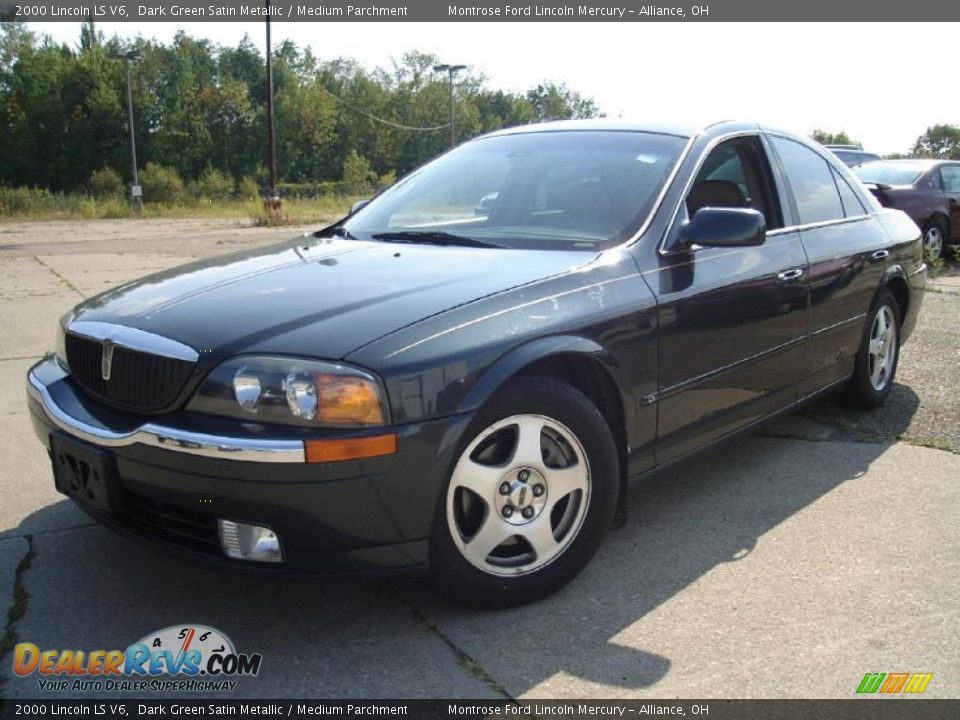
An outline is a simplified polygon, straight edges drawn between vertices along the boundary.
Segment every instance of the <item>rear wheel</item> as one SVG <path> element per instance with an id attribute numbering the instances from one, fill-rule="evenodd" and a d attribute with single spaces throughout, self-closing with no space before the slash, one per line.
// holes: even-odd
<path id="1" fill-rule="evenodd" d="M 924 226 L 923 235 L 924 256 L 927 261 L 934 261 L 945 255 L 947 246 L 947 233 L 945 223 L 939 219 L 932 219 Z"/>
<path id="2" fill-rule="evenodd" d="M 431 543 L 431 571 L 441 586 L 461 601 L 485 607 L 504 607 L 537 600 L 568 583 L 591 559 L 612 521 L 618 491 L 617 454 L 611 433 L 600 411 L 582 394 L 566 384 L 547 379 L 521 378 L 502 388 L 477 415 L 466 434 L 435 520 Z"/>
<path id="3" fill-rule="evenodd" d="M 890 291 L 884 290 L 875 301 L 868 315 L 867 329 L 856 359 L 855 371 L 849 387 L 850 398 L 858 405 L 866 409 L 871 409 L 881 406 L 891 392 L 899 358 L 899 346 L 900 312 L 898 303 Z"/>

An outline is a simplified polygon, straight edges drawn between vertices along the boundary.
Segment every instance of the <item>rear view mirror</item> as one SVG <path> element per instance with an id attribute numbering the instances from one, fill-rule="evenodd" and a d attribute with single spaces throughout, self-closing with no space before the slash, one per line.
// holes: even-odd
<path id="1" fill-rule="evenodd" d="M 362 199 L 355 202 L 351 207 L 350 215 L 354 214 L 360 210 L 367 205 L 370 201 L 370 199 Z"/>
<path id="2" fill-rule="evenodd" d="M 694 245 L 722 247 L 757 246 L 765 242 L 766 230 L 764 215 L 756 210 L 743 208 L 705 207 L 697 211 L 692 219 L 681 227 L 676 245 L 683 247 Z"/>

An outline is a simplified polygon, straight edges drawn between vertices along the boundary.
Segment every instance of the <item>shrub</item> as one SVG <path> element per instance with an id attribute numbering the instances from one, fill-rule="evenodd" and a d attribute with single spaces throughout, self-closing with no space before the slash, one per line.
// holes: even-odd
<path id="1" fill-rule="evenodd" d="M 102 199 L 116 198 L 124 195 L 125 187 L 122 179 L 116 171 L 109 167 L 104 167 L 93 172 L 88 181 L 88 188 L 90 192 L 95 198 Z"/>
<path id="2" fill-rule="evenodd" d="M 240 198 L 247 199 L 257 199 L 260 195 L 259 185 L 253 177 L 248 176 L 241 179 L 237 185 L 237 193 Z"/>
<path id="3" fill-rule="evenodd" d="M 139 174 L 139 178 L 143 191 L 144 201 L 167 204 L 172 204 L 176 202 L 183 196 L 184 184 L 178 173 L 174 168 L 162 166 L 152 162 L 147 164 Z"/>
<path id="4" fill-rule="evenodd" d="M 372 170 L 369 161 L 352 149 L 344 160 L 342 172 L 342 186 L 343 192 L 349 195 L 357 195 L 370 192 L 374 183 L 378 178 Z"/>
<path id="5" fill-rule="evenodd" d="M 390 187 L 396 182 L 396 173 L 393 169 L 379 176 L 377 183 L 377 189 L 380 190 Z"/>
<path id="6" fill-rule="evenodd" d="M 232 178 L 228 175 L 208 166 L 197 180 L 190 185 L 193 196 L 213 200 L 221 200 L 229 198 L 234 193 L 234 184 Z"/>

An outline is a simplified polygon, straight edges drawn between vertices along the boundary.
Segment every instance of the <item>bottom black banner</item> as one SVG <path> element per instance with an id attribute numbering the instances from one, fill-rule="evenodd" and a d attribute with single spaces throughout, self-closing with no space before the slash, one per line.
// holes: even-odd
<path id="1" fill-rule="evenodd" d="M 568 700 L 512 700 L 490 701 L 434 700 L 301 700 L 142 700 L 6 700 L 0 707 L 0 718 L 69 717 L 141 718 L 156 717 L 186 717 L 247 718 L 256 717 L 295 718 L 329 716 L 375 718 L 410 718 L 428 720 L 455 718 L 610 718 L 692 717 L 719 720 L 944 720 L 960 718 L 960 700 L 882 699 L 861 698 L 848 700 Z"/>

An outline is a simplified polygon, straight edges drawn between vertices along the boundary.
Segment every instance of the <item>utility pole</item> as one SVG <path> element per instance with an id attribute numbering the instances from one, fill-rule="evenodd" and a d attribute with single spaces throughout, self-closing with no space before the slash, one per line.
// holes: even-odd
<path id="1" fill-rule="evenodd" d="M 131 62 L 141 59 L 141 52 L 133 50 L 121 55 L 113 55 L 113 57 L 124 60 L 126 73 L 128 122 L 131 154 L 132 183 L 131 190 L 131 198 L 136 212 L 142 211 L 142 190 L 139 184 L 134 125 L 134 119 L 132 97 Z"/>
<path id="2" fill-rule="evenodd" d="M 267 202 L 271 213 L 279 213 L 280 203 L 277 187 L 274 109 L 274 96 L 272 62 L 271 27 L 270 15 L 271 7 L 271 0 L 265 0 L 266 16 L 266 62 L 267 84 L 268 134 L 268 145 L 269 187 Z"/>
<path id="3" fill-rule="evenodd" d="M 451 147 L 455 146 L 456 142 L 455 125 L 455 107 L 454 84 L 454 75 L 458 72 L 465 70 L 468 66 L 460 64 L 456 65 L 446 64 L 440 64 L 433 67 L 434 72 L 444 72 L 448 73 L 449 83 L 450 107 L 450 123 Z"/>

